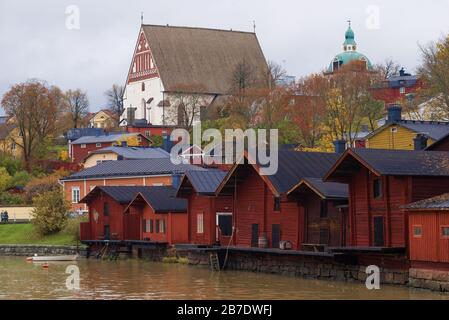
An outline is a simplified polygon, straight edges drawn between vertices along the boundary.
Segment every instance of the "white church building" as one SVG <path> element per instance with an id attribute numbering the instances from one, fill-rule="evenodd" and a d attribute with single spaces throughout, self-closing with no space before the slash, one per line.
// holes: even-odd
<path id="1" fill-rule="evenodd" d="M 132 125 L 136 122 L 152 125 L 181 125 L 179 116 L 172 116 L 178 112 L 180 101 L 180 95 L 195 96 L 206 109 L 220 97 L 229 94 L 232 86 L 233 75 L 240 64 L 244 63 L 252 72 L 256 81 L 262 83 L 268 73 L 268 66 L 255 33 L 201 28 L 148 25 L 142 25 L 140 31 L 127 77 L 124 95 L 124 111 L 121 117 L 121 125 Z M 195 121 L 199 121 L 201 116 L 195 114 Z"/>

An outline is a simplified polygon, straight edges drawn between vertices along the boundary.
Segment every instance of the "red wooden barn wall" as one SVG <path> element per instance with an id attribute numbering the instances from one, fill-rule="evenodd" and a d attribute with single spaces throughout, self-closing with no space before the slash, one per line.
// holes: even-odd
<path id="1" fill-rule="evenodd" d="M 259 236 L 265 234 L 267 238 L 269 246 L 272 247 L 272 229 L 274 224 L 280 224 L 280 240 L 291 241 L 293 249 L 299 249 L 301 245 L 303 237 L 303 210 L 298 206 L 296 201 L 290 201 L 284 197 L 281 200 L 281 208 L 280 212 L 274 211 L 274 196 L 272 192 L 264 181 L 251 166 L 246 166 L 246 170 L 250 170 L 249 174 L 242 182 L 237 185 L 235 192 L 235 217 L 236 231 L 235 242 L 237 246 L 251 247 L 252 224 L 259 224 Z"/>
<path id="2" fill-rule="evenodd" d="M 331 246 L 343 246 L 346 244 L 341 240 L 343 239 L 342 234 L 346 230 L 342 230 L 343 220 L 345 213 L 341 212 L 336 207 L 335 202 L 331 200 L 326 201 L 324 205 L 327 205 L 327 217 L 321 218 L 320 216 L 320 212 L 322 200 L 317 194 L 311 192 L 306 194 L 301 195 L 301 199 L 300 201 L 301 205 L 304 209 L 304 242 L 311 244 L 320 244 L 320 229 L 324 228 L 329 230 L 329 239 L 328 243 L 322 243 Z"/>
<path id="3" fill-rule="evenodd" d="M 123 212 L 127 205 L 121 205 L 108 195 L 102 192 L 98 196 L 89 203 L 89 220 L 92 240 L 97 239 L 102 236 L 104 236 L 104 225 L 110 225 L 111 238 L 113 234 L 117 235 L 116 239 L 124 239 L 124 217 Z M 109 216 L 104 216 L 104 203 L 108 201 L 109 207 Z M 98 221 L 95 223 L 94 214 L 95 211 L 98 212 Z"/>
<path id="4" fill-rule="evenodd" d="M 449 211 L 421 211 L 416 212 L 414 211 L 409 213 L 410 261 L 438 262 L 449 263 L 449 238 L 442 237 L 441 226 L 449 226 Z M 422 229 L 422 233 L 421 237 L 415 237 L 413 234 L 413 226 L 420 226 Z"/>
<path id="5" fill-rule="evenodd" d="M 151 241 L 162 242 L 166 242 L 170 245 L 180 243 L 188 243 L 188 217 L 187 213 L 155 213 L 153 209 L 149 205 L 145 205 L 142 210 L 141 221 L 142 239 L 146 238 Z M 153 220 L 153 232 L 143 232 L 143 220 L 149 220 L 149 219 Z M 165 220 L 165 232 L 160 232 L 156 233 L 156 220 Z"/>
<path id="6" fill-rule="evenodd" d="M 419 177 L 381 176 L 383 194 L 381 198 L 375 199 L 373 193 L 373 180 L 377 177 L 366 168 L 361 168 L 357 174 L 353 176 L 349 186 L 350 196 L 350 222 L 351 228 L 350 245 L 359 246 L 373 246 L 374 239 L 374 227 L 373 220 L 375 216 L 380 216 L 384 217 L 384 228 L 385 246 L 390 247 L 406 247 L 408 244 L 408 215 L 406 215 L 401 207 L 412 202 L 435 196 L 443 193 L 449 191 L 449 179 L 438 177 Z"/>
<path id="7" fill-rule="evenodd" d="M 232 197 L 219 195 L 218 197 L 202 196 L 192 192 L 188 199 L 189 233 L 189 238 L 191 243 L 196 244 L 213 245 L 216 240 L 216 212 L 233 212 L 233 202 Z M 203 233 L 198 233 L 198 214 L 203 214 Z"/>

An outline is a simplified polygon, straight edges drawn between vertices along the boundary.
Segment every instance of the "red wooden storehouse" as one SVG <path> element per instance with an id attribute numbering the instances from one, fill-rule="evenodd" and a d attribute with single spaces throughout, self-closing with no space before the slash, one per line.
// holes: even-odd
<path id="1" fill-rule="evenodd" d="M 232 227 L 233 201 L 232 196 L 226 195 L 215 196 L 216 189 L 226 176 L 227 172 L 215 169 L 199 172 L 187 171 L 182 179 L 177 191 L 177 196 L 188 200 L 188 216 L 189 242 L 193 244 L 210 246 L 216 244 L 228 245 L 232 232 Z"/>
<path id="2" fill-rule="evenodd" d="M 349 184 L 349 215 L 350 235 L 348 241 L 348 246 L 363 247 L 371 247 L 406 248 L 408 244 L 408 215 L 403 212 L 401 206 L 446 192 L 449 188 L 449 152 L 441 152 L 369 149 L 348 149 L 340 158 L 324 177 L 324 181 L 339 182 Z"/>
<path id="3" fill-rule="evenodd" d="M 229 195 L 234 199 L 232 223 L 235 229 L 233 245 L 245 247 L 263 247 L 280 248 L 283 244 L 288 248 L 300 250 L 305 239 L 304 208 L 298 204 L 298 194 L 289 195 L 289 191 L 293 190 L 302 179 L 310 177 L 315 178 L 321 178 L 338 158 L 338 154 L 330 153 L 301 152 L 281 150 L 278 154 L 278 168 L 276 173 L 272 175 L 263 175 L 263 166 L 257 163 L 252 163 L 246 154 L 243 163 L 238 163 L 234 165 L 216 191 L 217 196 Z"/>
<path id="4" fill-rule="evenodd" d="M 136 240 L 140 239 L 140 233 L 135 230 L 136 225 L 140 226 L 140 222 L 132 219 L 133 217 L 124 215 L 124 210 L 134 198 L 138 192 L 143 191 L 150 187 L 136 186 L 97 186 L 92 190 L 79 202 L 88 204 L 89 214 L 89 222 L 80 223 L 80 240 Z"/>
<path id="5" fill-rule="evenodd" d="M 138 192 L 125 211 L 125 216 L 131 217 L 130 220 L 139 221 L 134 231 L 139 234 L 139 240 L 164 243 L 171 245 L 180 243 L 183 244 L 188 243 L 188 226 L 187 203 L 186 199 L 176 198 L 176 189 L 170 186 L 154 186 Z"/>
<path id="6" fill-rule="evenodd" d="M 302 249 L 315 249 L 321 246 L 341 247 L 346 245 L 346 237 L 349 236 L 348 205 L 348 188 L 347 184 L 328 182 L 323 182 L 321 178 L 304 178 L 287 193 L 289 197 L 297 200 L 303 211 L 303 240 Z"/>
<path id="7" fill-rule="evenodd" d="M 431 198 L 412 203 L 404 207 L 406 213 L 409 217 L 409 244 L 411 267 L 415 268 L 443 270 L 449 270 L 449 192 L 445 194 Z"/>

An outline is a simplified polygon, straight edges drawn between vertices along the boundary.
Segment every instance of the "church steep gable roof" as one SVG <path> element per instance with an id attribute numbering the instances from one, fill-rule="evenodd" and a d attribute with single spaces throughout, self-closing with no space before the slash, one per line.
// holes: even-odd
<path id="1" fill-rule="evenodd" d="M 160 26 L 154 25 L 143 25 L 142 27 L 164 87 L 166 91 L 176 91 L 180 86 L 186 91 L 190 85 L 192 92 L 199 93 L 227 94 L 231 87 L 232 76 L 238 65 L 243 63 L 248 66 L 252 73 L 255 82 L 262 83 L 268 71 L 268 66 L 255 33 L 246 32 L 187 27 Z"/>

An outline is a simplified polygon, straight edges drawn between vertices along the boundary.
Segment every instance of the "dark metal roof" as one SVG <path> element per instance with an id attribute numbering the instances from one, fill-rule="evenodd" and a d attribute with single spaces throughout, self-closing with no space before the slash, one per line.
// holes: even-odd
<path id="1" fill-rule="evenodd" d="M 382 175 L 422 176 L 449 176 L 449 152 L 432 151 L 434 152 L 424 151 L 390 150 L 376 149 L 354 148 L 346 151 L 342 156 L 341 163 L 353 156 L 359 161 L 361 161 L 367 166 L 376 173 Z"/>
<path id="2" fill-rule="evenodd" d="M 215 169 L 211 169 L 206 171 L 187 171 L 185 176 L 190 182 L 197 193 L 202 194 L 208 194 L 213 195 L 220 184 L 223 180 L 227 174 L 227 172 L 221 170 Z"/>
<path id="3" fill-rule="evenodd" d="M 204 168 L 182 163 L 177 165 L 172 162 L 170 158 L 161 158 L 157 159 L 149 159 L 127 160 L 111 161 L 103 162 L 97 165 L 79 172 L 75 173 L 68 177 L 61 179 L 61 181 L 70 180 L 93 178 L 120 177 L 140 176 L 163 175 L 182 174 L 189 170 L 208 170 Z"/>
<path id="4" fill-rule="evenodd" d="M 334 153 L 310 152 L 300 152 L 285 150 L 280 150 L 278 157 L 278 169 L 276 174 L 266 176 L 271 182 L 278 192 L 282 194 L 287 192 L 304 178 L 322 178 L 332 166 L 339 157 L 341 155 Z"/>
<path id="5" fill-rule="evenodd" d="M 404 209 L 411 210 L 449 210 L 449 193 L 448 193 L 437 196 L 427 199 L 426 199 L 409 204 L 405 206 L 403 206 Z"/>
<path id="6" fill-rule="evenodd" d="M 302 181 L 311 187 L 314 191 L 318 191 L 320 195 L 324 196 L 325 198 L 340 199 L 347 199 L 349 195 L 348 190 L 348 186 L 347 184 L 332 182 L 325 182 L 319 178 L 306 178 Z"/>
<path id="7" fill-rule="evenodd" d="M 131 138 L 140 135 L 146 139 L 148 139 L 139 133 L 135 133 L 115 132 L 109 132 L 111 133 L 101 135 L 93 136 L 87 136 L 81 137 L 73 142 L 71 143 L 74 144 L 84 144 L 99 143 L 116 142 L 117 140 Z"/>
<path id="8" fill-rule="evenodd" d="M 144 190 L 138 193 L 148 202 L 155 212 L 187 212 L 188 203 L 186 199 L 176 198 L 176 189 L 170 186 L 155 186 L 153 187 L 148 187 Z"/>
<path id="9" fill-rule="evenodd" d="M 100 135 L 104 134 L 104 130 L 100 128 L 73 128 L 68 130 L 65 134 L 66 139 L 70 140 L 71 141 L 78 139 L 84 136 L 93 136 Z"/>
<path id="10" fill-rule="evenodd" d="M 425 149 L 426 150 L 432 151 L 433 150 L 442 143 L 448 140 L 449 140 L 449 133 L 447 134 Z"/>
<path id="11" fill-rule="evenodd" d="M 122 204 L 127 204 L 132 201 L 139 192 L 143 192 L 146 189 L 151 187 L 137 186 L 97 186 L 87 194 L 84 198 L 80 200 L 80 203 L 87 203 L 91 201 L 100 191 L 104 192 L 114 199 L 116 201 Z"/>
<path id="12" fill-rule="evenodd" d="M 429 121 L 402 120 L 399 120 L 397 124 L 415 132 L 425 134 L 434 140 L 438 140 L 440 139 L 449 133 L 449 122 Z"/>
<path id="13" fill-rule="evenodd" d="M 88 156 L 92 154 L 105 153 L 113 152 L 118 155 L 123 157 L 125 159 L 142 159 L 163 158 L 169 158 L 170 154 L 166 151 L 161 148 L 157 147 L 156 148 L 152 147 L 131 147 L 113 146 L 108 147 L 97 150 L 90 152 Z"/>

